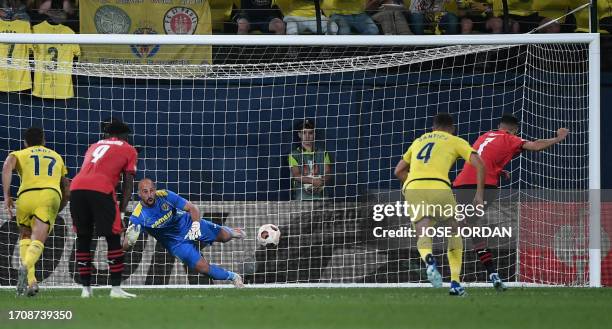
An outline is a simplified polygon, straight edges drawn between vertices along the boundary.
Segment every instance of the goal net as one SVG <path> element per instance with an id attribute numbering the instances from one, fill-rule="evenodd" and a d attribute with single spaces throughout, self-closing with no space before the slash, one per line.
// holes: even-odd
<path id="1" fill-rule="evenodd" d="M 251 45 L 236 36 L 212 45 L 212 64 L 153 64 L 116 61 L 84 62 L 48 58 L 0 58 L 0 86 L 16 84 L 14 71 L 25 70 L 28 76 L 44 75 L 58 84 L 49 98 L 45 87 L 0 93 L 1 158 L 22 146 L 21 133 L 31 125 L 44 127 L 47 145 L 63 155 L 71 178 L 76 175 L 88 145 L 100 139 L 100 121 L 114 116 L 125 120 L 133 130 L 132 142 L 139 149 L 138 178 L 151 177 L 160 189 L 170 189 L 198 205 L 204 217 L 220 224 L 245 228 L 249 238 L 200 249 L 208 260 L 241 274 L 249 284 L 426 284 L 425 268 L 416 250 L 416 237 L 380 237 L 380 232 L 411 227 L 407 218 L 393 215 L 374 221 L 377 206 L 403 201 L 398 180 L 392 175 L 395 166 L 414 138 L 430 130 L 432 117 L 439 112 L 450 112 L 456 120 L 457 135 L 473 143 L 480 134 L 496 128 L 502 113 L 512 113 L 521 119 L 520 136 L 528 140 L 554 137 L 557 129 L 565 126 L 572 132 L 566 141 L 542 152 L 523 152 L 509 164 L 510 180 L 502 180 L 499 199 L 487 209 L 486 226 L 511 229 L 511 236 L 491 237 L 488 241 L 501 277 L 508 282 L 556 285 L 588 285 L 599 264 L 591 234 L 599 234 L 597 207 L 589 206 L 588 190 L 599 173 L 591 142 L 599 137 L 592 122 L 597 106 L 589 96 L 593 81 L 589 42 L 596 39 L 592 35 L 550 38 L 535 36 L 474 36 L 472 44 L 464 38 L 445 37 L 449 46 L 434 38 L 378 37 L 379 44 L 368 38 L 296 38 L 293 45 L 263 44 L 263 38 L 250 36 Z M 216 283 L 187 269 L 146 233 L 126 256 L 125 285 L 208 285 Z M 318 200 L 297 200 L 296 188 L 288 158 L 301 144 L 295 127 L 307 119 L 315 126 L 315 149 L 327 152 L 331 178 L 323 189 Z M 35 271 L 38 279 L 48 286 L 72 286 L 78 284 L 78 271 L 75 264 L 75 236 L 69 211 L 62 211 Z M 0 216 L 0 286 L 15 286 L 19 261 L 18 227 L 4 212 Z M 462 281 L 486 283 L 485 269 L 479 264 L 470 239 L 464 241 Z M 95 243 L 93 284 L 109 285 L 104 238 Z M 278 247 L 261 247 L 255 240 L 257 229 L 267 223 L 277 224 L 282 234 Z M 447 283 L 449 275 L 444 239 L 434 239 L 434 253 Z M 83 58 L 95 57 L 91 52 L 104 47 L 81 44 Z M 452 180 L 463 165 L 459 162 L 449 173 Z M 326 170 L 305 166 L 314 173 Z M 19 180 L 14 176 L 13 196 Z"/>

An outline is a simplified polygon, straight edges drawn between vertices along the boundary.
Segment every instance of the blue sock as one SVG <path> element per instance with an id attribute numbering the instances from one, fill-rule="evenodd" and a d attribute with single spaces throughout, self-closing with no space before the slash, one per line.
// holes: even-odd
<path id="1" fill-rule="evenodd" d="M 230 271 L 228 271 L 218 266 L 210 264 L 209 266 L 209 270 L 208 275 L 212 278 L 216 280 L 230 280 L 234 277 L 234 273 Z"/>
<path id="2" fill-rule="evenodd" d="M 432 255 L 433 254 L 429 254 L 425 257 L 427 265 L 432 265 L 437 266 L 435 259 Z"/>

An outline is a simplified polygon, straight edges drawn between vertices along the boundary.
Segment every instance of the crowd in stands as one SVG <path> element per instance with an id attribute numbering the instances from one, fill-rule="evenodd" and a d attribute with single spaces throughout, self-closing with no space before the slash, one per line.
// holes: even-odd
<path id="1" fill-rule="evenodd" d="M 317 30 L 316 9 L 314 0 L 209 0 L 213 33 L 245 34 L 250 33 L 275 34 L 353 34 L 371 35 L 384 34 L 419 34 L 524 33 L 537 28 L 540 33 L 577 32 L 589 32 L 589 8 L 568 15 L 571 10 L 585 4 L 589 0 L 507 0 L 509 14 L 504 17 L 502 0 L 320 0 L 320 31 Z M 75 31 L 79 31 L 79 15 L 78 0 L 0 0 L 0 19 L 7 20 L 17 19 L 30 21 L 32 25 L 46 20 L 67 25 Z M 600 33 L 612 33 L 612 0 L 598 0 Z"/>
<path id="2" fill-rule="evenodd" d="M 358 34 L 365 35 L 388 34 L 425 34 L 512 33 L 525 33 L 536 29 L 539 33 L 589 32 L 589 8 L 567 15 L 570 11 L 588 2 L 588 0 L 507 0 L 508 8 L 508 15 L 504 16 L 502 0 L 320 0 L 321 18 L 321 34 Z M 317 33 L 315 0 L 211 0 L 211 7 L 214 33 L 240 33 L 302 34 Z M 612 0 L 601 0 L 597 2 L 601 33 L 612 33 Z"/>
<path id="3" fill-rule="evenodd" d="M 40 22 L 47 21 L 68 26 L 75 31 L 79 31 L 78 10 L 78 0 L 0 0 L 0 20 L 16 20 L 14 19 L 29 21 L 33 26 Z"/>

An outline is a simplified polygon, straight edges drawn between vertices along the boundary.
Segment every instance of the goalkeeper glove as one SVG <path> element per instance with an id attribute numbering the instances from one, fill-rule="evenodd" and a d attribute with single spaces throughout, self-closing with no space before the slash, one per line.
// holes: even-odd
<path id="1" fill-rule="evenodd" d="M 136 242 L 140 234 L 141 229 L 141 225 L 136 225 L 133 224 L 129 225 L 126 231 L 126 236 L 128 243 L 130 247 L 134 245 Z"/>
<path id="2" fill-rule="evenodd" d="M 198 221 L 193 221 L 191 227 L 189 231 L 185 237 L 185 239 L 190 240 L 196 240 L 201 237 L 200 224 L 200 222 Z"/>

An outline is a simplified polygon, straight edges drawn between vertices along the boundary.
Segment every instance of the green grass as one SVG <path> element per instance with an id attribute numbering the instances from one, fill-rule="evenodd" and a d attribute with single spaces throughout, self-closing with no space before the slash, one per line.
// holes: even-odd
<path id="1" fill-rule="evenodd" d="M 15 298 L 13 290 L 0 290 L 0 328 L 101 328 L 108 329 L 131 328 L 215 328 L 373 328 L 380 329 L 403 328 L 518 328 L 522 329 L 533 328 L 609 328 L 612 321 L 612 289 L 554 288 L 513 288 L 502 294 L 488 288 L 468 288 L 469 296 L 464 298 L 450 297 L 445 289 L 419 288 L 358 288 L 244 289 L 193 289 L 127 289 L 139 295 L 135 300 L 112 300 L 108 298 L 108 290 L 95 290 L 95 297 L 88 300 L 79 298 L 80 290 L 43 290 L 34 298 Z M 72 310 L 74 319 L 67 321 L 17 321 L 8 319 L 8 310 Z"/>

